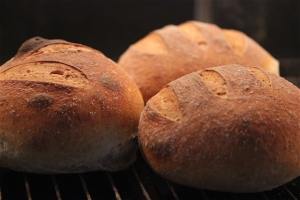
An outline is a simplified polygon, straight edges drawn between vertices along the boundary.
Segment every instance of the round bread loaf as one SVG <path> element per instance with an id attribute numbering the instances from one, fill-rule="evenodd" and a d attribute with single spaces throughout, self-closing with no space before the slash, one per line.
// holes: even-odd
<path id="1" fill-rule="evenodd" d="M 211 24 L 194 21 L 188 21 L 177 26 L 173 25 L 169 25 L 152 32 L 145 37 L 129 47 L 120 57 L 118 62 L 131 76 L 137 84 L 141 91 L 145 103 L 168 83 L 186 74 L 199 70 L 212 67 L 229 64 L 234 64 L 258 66 L 264 68 L 269 71 L 279 75 L 279 62 L 275 59 L 257 43 L 243 33 L 235 30 L 230 30 L 222 29 L 215 25 Z"/>
<path id="2" fill-rule="evenodd" d="M 20 48 L 16 56 L 0 67 L 0 166 L 14 170 L 37 173 L 74 173 L 101 170 L 114 171 L 124 169 L 134 162 L 138 146 L 137 137 L 137 130 L 139 117 L 144 105 L 141 93 L 135 83 L 124 70 L 111 60 L 106 57 L 100 52 L 86 46 L 61 40 L 47 40 L 39 37 L 35 37 L 25 42 Z"/>
<path id="3" fill-rule="evenodd" d="M 282 78 L 272 73 L 268 73 L 260 68 L 252 67 L 244 67 L 237 65 L 226 65 L 207 69 L 188 74 L 168 84 L 157 94 L 148 101 L 141 115 L 139 126 L 139 143 L 142 154 L 154 171 L 165 178 L 180 184 L 206 189 L 233 192 L 257 192 L 271 189 L 283 184 L 297 177 L 300 173 L 300 89 Z"/>

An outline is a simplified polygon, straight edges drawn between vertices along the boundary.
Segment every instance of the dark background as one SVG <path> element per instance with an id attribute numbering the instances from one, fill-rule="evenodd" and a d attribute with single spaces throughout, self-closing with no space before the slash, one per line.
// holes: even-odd
<path id="1" fill-rule="evenodd" d="M 242 31 L 255 40 L 281 62 L 281 75 L 287 77 L 298 85 L 300 77 L 300 0 L 178 0 L 59 0 L 0 0 L 0 65 L 15 55 L 20 45 L 26 40 L 35 36 L 39 36 L 49 39 L 61 39 L 86 45 L 102 51 L 105 55 L 116 62 L 120 55 L 133 43 L 140 39 L 153 30 L 161 28 L 168 24 L 178 24 L 188 20 L 196 20 L 214 23 L 223 28 L 230 28 Z"/>

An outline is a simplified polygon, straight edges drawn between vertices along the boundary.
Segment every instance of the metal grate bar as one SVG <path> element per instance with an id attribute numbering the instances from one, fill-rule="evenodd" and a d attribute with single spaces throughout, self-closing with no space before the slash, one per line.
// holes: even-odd
<path id="1" fill-rule="evenodd" d="M 201 189 L 199 189 L 200 192 L 202 196 L 205 200 L 209 200 L 209 199 L 205 191 Z"/>
<path id="2" fill-rule="evenodd" d="M 173 196 L 176 200 L 180 200 L 173 186 L 170 182 L 166 180 L 166 182 L 173 195 Z"/>
<path id="3" fill-rule="evenodd" d="M 84 175 L 83 174 L 79 174 L 79 177 L 83 187 L 85 194 L 87 198 L 87 200 L 92 200 L 91 196 L 88 190 L 86 182 L 84 178 Z"/>
<path id="4" fill-rule="evenodd" d="M 283 184 L 283 189 L 288 193 L 293 200 L 297 200 L 297 199 L 288 188 L 284 185 Z"/>
<path id="5" fill-rule="evenodd" d="M 138 174 L 134 166 L 132 164 L 131 168 L 135 176 L 138 181 L 143 193 L 147 200 L 151 200 L 151 199 L 148 193 L 144 187 L 142 182 L 139 176 L 138 175 Z"/>
<path id="6" fill-rule="evenodd" d="M 110 173 L 108 172 L 106 172 L 106 174 L 112 187 L 115 194 L 115 196 L 117 200 L 121 200 L 120 194 L 119 193 L 113 180 Z"/>
<path id="7" fill-rule="evenodd" d="M 27 199 L 29 200 L 33 200 L 32 199 L 30 191 L 30 188 L 27 175 L 25 174 L 27 173 L 23 173 L 23 176 L 25 184 L 26 191 L 27 195 Z"/>
<path id="8" fill-rule="evenodd" d="M 263 192 L 262 195 L 264 200 L 269 200 L 269 199 Z"/>
<path id="9" fill-rule="evenodd" d="M 56 179 L 54 175 L 51 175 L 52 180 L 54 187 L 57 199 L 60 200 L 62 200 L 60 192 L 58 186 Z"/>

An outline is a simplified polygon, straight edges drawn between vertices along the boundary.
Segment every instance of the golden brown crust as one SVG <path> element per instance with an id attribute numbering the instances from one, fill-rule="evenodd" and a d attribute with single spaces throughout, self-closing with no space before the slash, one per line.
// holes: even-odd
<path id="1" fill-rule="evenodd" d="M 137 84 L 141 91 L 145 102 L 146 102 L 162 88 L 166 84 L 186 74 L 205 68 L 228 64 L 234 64 L 258 66 L 264 68 L 269 71 L 279 75 L 279 63 L 266 51 L 254 41 L 244 34 L 238 31 L 221 29 L 215 25 L 193 21 L 188 21 L 177 26 L 171 25 L 166 26 L 161 29 L 153 31 L 144 38 L 129 47 L 121 56 L 118 63 L 130 74 Z"/>
<path id="2" fill-rule="evenodd" d="M 40 38 L 33 38 L 24 43 L 15 57 L 3 65 L 0 70 L 0 162 L 2 167 L 23 171 L 38 173 L 70 173 L 103 170 L 113 171 L 123 169 L 134 162 L 137 148 L 136 136 L 139 117 L 144 105 L 141 95 L 136 85 L 123 69 L 106 57 L 100 52 L 85 46 L 60 40 L 47 40 Z"/>
<path id="3" fill-rule="evenodd" d="M 257 192 L 272 189 L 293 179 L 299 175 L 300 169 L 300 108 L 299 104 L 300 98 L 300 90 L 289 82 L 276 75 L 254 67 L 244 67 L 237 65 L 226 65 L 207 69 L 186 75 L 166 85 L 161 91 L 148 101 L 142 113 L 139 125 L 139 142 L 142 153 L 153 170 L 163 177 L 172 181 L 189 186 L 213 190 L 236 192 Z M 171 111 L 168 117 L 165 110 Z M 182 116 L 175 120 L 173 116 Z"/>

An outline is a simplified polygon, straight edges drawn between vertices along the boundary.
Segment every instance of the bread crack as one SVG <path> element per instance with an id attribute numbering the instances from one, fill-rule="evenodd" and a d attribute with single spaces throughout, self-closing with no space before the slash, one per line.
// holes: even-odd
<path id="1" fill-rule="evenodd" d="M 155 110 L 159 113 L 164 117 L 170 120 L 175 121 L 180 123 L 182 120 L 182 114 L 177 96 L 176 95 L 172 89 L 173 88 L 168 87 L 164 87 L 156 96 L 154 96 L 151 102 L 151 108 Z"/>
<path id="2" fill-rule="evenodd" d="M 66 85 L 74 87 L 82 87 L 86 86 L 89 82 L 85 74 L 79 70 L 73 67 L 66 65 L 62 63 L 52 62 L 34 62 L 32 63 L 27 63 L 9 68 L 8 70 L 3 71 L 0 75 L 0 80 L 18 80 L 35 81 L 46 82 L 57 83 L 62 85 Z"/>
<path id="3" fill-rule="evenodd" d="M 150 54 L 166 54 L 168 51 L 167 45 L 166 44 L 162 37 L 157 33 L 153 33 L 149 35 L 148 34 L 147 38 L 143 39 L 136 43 L 132 46 L 133 48 Z"/>
<path id="4" fill-rule="evenodd" d="M 31 54 L 32 55 L 27 56 L 24 60 L 28 59 L 34 56 L 40 55 L 44 55 L 49 53 L 62 52 L 68 52 L 72 51 L 83 52 L 91 52 L 95 50 L 91 49 L 90 49 L 86 47 L 82 47 L 77 45 L 63 44 L 56 44 L 52 45 L 48 45 L 39 49 Z"/>
<path id="5" fill-rule="evenodd" d="M 178 26 L 179 30 L 190 40 L 197 45 L 200 49 L 205 50 L 206 50 L 208 46 L 205 38 L 203 34 L 202 33 L 201 29 L 189 23 L 187 23 Z"/>
<path id="6" fill-rule="evenodd" d="M 270 78 L 267 74 L 266 72 L 265 72 L 261 69 L 257 67 L 246 67 L 247 70 L 251 72 L 251 74 L 253 74 L 257 80 L 267 87 L 267 88 L 271 88 L 272 87 L 271 83 Z"/>
<path id="7" fill-rule="evenodd" d="M 224 79 L 218 72 L 211 70 L 205 70 L 200 72 L 199 73 L 200 77 L 209 89 L 218 96 L 224 98 L 228 97 L 227 96 L 227 87 L 226 83 Z"/>
<path id="8" fill-rule="evenodd" d="M 232 30 L 228 30 L 224 29 L 222 30 L 223 34 L 230 45 L 235 53 L 240 55 L 244 54 L 246 47 L 246 36 L 242 33 L 238 31 Z"/>

